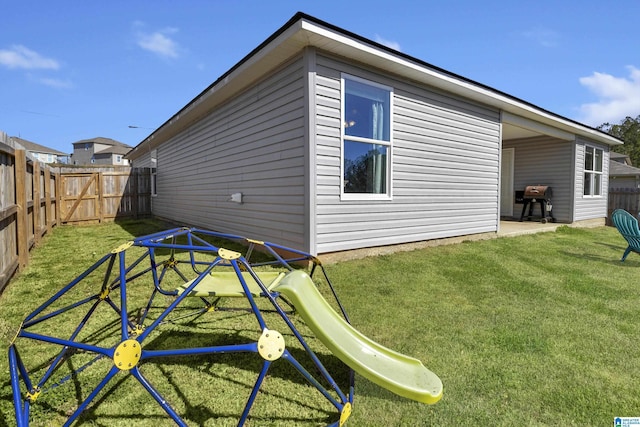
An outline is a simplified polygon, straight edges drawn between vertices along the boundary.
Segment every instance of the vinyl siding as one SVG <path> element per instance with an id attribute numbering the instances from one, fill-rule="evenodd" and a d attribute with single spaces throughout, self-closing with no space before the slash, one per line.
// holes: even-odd
<path id="1" fill-rule="evenodd" d="M 584 220 L 598 218 L 605 218 L 607 215 L 607 206 L 608 202 L 607 198 L 609 181 L 608 177 L 609 169 L 609 147 L 592 142 L 585 139 L 579 138 L 576 143 L 576 151 L 575 156 L 576 160 L 575 177 L 575 202 L 574 221 Z M 584 188 L 584 157 L 586 144 L 603 150 L 602 196 L 597 197 L 583 196 Z"/>
<path id="2" fill-rule="evenodd" d="M 183 223 L 298 247 L 304 246 L 304 187 L 305 179 L 304 156 L 304 87 L 302 62 L 298 59 L 209 114 L 170 140 L 157 148 L 157 195 L 154 199 L 153 214 Z M 243 192 L 243 204 L 230 202 L 231 193 Z"/>
<path id="3" fill-rule="evenodd" d="M 543 136 L 532 138 L 503 141 L 503 148 L 514 148 L 514 190 L 524 190 L 527 185 L 548 185 L 552 187 L 552 196 L 553 216 L 557 222 L 572 223 L 573 211 L 573 181 L 575 166 L 573 159 L 574 142 L 561 140 L 550 137 Z M 523 204 L 514 204 L 513 216 L 519 218 L 522 213 Z M 533 214 L 538 217 L 541 213 L 540 204 L 535 204 Z"/>
<path id="4" fill-rule="evenodd" d="M 318 54 L 316 85 L 316 168 L 317 178 L 317 253 L 393 244 L 497 231 L 500 134 L 499 129 L 499 112 L 426 88 L 418 87 Z M 341 126 L 340 101 L 340 72 L 343 72 L 393 87 L 394 93 L 393 103 L 392 200 L 378 201 L 348 201 L 340 199 L 340 176 L 341 168 L 340 145 Z"/>

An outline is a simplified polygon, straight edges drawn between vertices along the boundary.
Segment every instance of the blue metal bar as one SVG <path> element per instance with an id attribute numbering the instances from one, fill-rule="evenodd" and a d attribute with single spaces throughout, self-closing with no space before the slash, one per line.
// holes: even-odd
<path id="1" fill-rule="evenodd" d="M 309 346 L 290 319 L 271 294 L 269 293 L 265 296 L 267 297 L 283 320 L 287 325 L 303 347 L 324 378 L 329 382 L 331 386 L 339 395 L 342 400 L 346 402 L 346 397 L 338 386 L 336 382 Z"/>
<path id="2" fill-rule="evenodd" d="M 127 268 L 126 272 L 127 274 L 130 272 L 141 262 L 148 256 L 148 252 L 146 252 L 142 255 Z M 150 269 L 151 268 L 147 268 L 147 269 L 132 276 L 127 278 L 128 283 L 129 282 L 147 273 Z M 116 284 L 116 282 L 117 284 L 119 279 L 115 279 L 111 284 L 112 286 Z"/>
<path id="3" fill-rule="evenodd" d="M 330 401 L 340 412 L 345 404 L 339 402 L 330 394 L 326 388 L 319 383 L 295 358 L 291 355 L 289 351 L 285 349 L 285 351 L 282 356 L 282 357 L 293 365 L 295 369 L 299 371 L 309 382 L 312 385 Z"/>
<path id="4" fill-rule="evenodd" d="M 69 347 L 65 346 L 59 354 L 54 360 L 51 364 L 46 372 L 40 380 L 37 387 L 42 387 L 56 369 L 57 369 L 58 365 L 67 352 Z M 89 318 L 93 313 L 97 307 L 100 301 L 96 301 L 96 303 L 92 306 L 79 324 L 75 331 L 73 332 L 69 338 L 70 342 L 74 340 L 86 324 L 86 323 Z"/>
<path id="5" fill-rule="evenodd" d="M 115 260 L 115 257 L 111 257 L 104 275 L 103 283 L 101 289 L 101 291 L 103 291 L 107 288 L 111 274 Z M 114 284 L 118 281 L 116 280 L 115 280 L 111 282 Z"/>
<path id="6" fill-rule="evenodd" d="M 187 425 L 175 411 L 158 392 L 146 379 L 140 372 L 138 367 L 136 365 L 130 372 L 142 385 L 160 405 L 171 418 L 175 421 L 177 425 L 187 427 Z"/>
<path id="7" fill-rule="evenodd" d="M 120 308 L 115 305 L 111 298 L 107 297 L 105 300 L 120 317 L 122 319 L 123 313 L 120 309 Z M 128 316 L 125 316 L 127 319 L 128 324 L 131 329 L 133 329 L 136 327 L 128 320 Z"/>
<path id="8" fill-rule="evenodd" d="M 128 331 L 129 325 L 130 323 L 128 319 L 127 304 L 126 270 L 125 259 L 125 255 L 126 251 L 120 251 L 119 254 L 119 262 L 120 284 L 120 296 L 121 304 L 120 308 L 121 312 L 121 337 L 123 341 L 127 339 L 129 334 Z"/>
<path id="9" fill-rule="evenodd" d="M 194 280 L 190 286 L 185 289 L 183 293 L 176 298 L 150 326 L 146 328 L 144 332 L 138 337 L 138 341 L 141 342 L 153 331 L 176 306 L 182 302 L 195 287 L 211 270 L 214 267 L 222 261 L 222 259 L 218 258 L 200 275 Z"/>
<path id="10" fill-rule="evenodd" d="M 261 330 L 266 329 L 266 324 L 258 307 L 251 293 L 239 267 L 237 260 L 231 260 L 231 263 L 244 290 L 245 295 L 249 302 L 251 306 L 253 312 L 260 326 Z M 265 293 L 269 294 L 266 288 L 252 270 L 250 267 L 248 270 Z M 240 260 L 245 266 L 249 266 L 248 265 L 242 256 Z"/>
<path id="11" fill-rule="evenodd" d="M 143 242 L 154 240 L 156 240 L 160 238 L 164 239 L 169 238 L 174 236 L 172 235 L 179 235 L 184 234 L 190 232 L 190 228 L 180 227 L 181 228 L 176 228 L 155 233 L 139 237 L 134 239 L 134 245 L 139 245 Z"/>
<path id="12" fill-rule="evenodd" d="M 113 349 L 108 349 L 77 342 L 66 340 L 48 336 L 22 331 L 19 336 L 25 338 L 27 338 L 60 345 L 63 346 L 67 346 L 96 353 L 103 354 L 108 357 L 112 357 Z"/>
<path id="13" fill-rule="evenodd" d="M 249 398 L 245 406 L 244 410 L 238 423 L 238 426 L 243 426 L 249 414 L 251 408 L 254 402 L 261 385 L 266 375 L 271 364 L 271 362 L 265 359 L 263 366 L 254 386 L 251 393 Z"/>
<path id="14" fill-rule="evenodd" d="M 151 242 L 149 243 L 145 243 L 144 247 L 155 248 L 174 249 L 186 251 L 195 250 L 206 252 L 217 252 L 218 248 L 214 246 L 207 247 L 203 246 L 194 246 L 186 244 L 177 244 L 159 243 Z"/>
<path id="15" fill-rule="evenodd" d="M 216 232 L 208 230 L 195 228 L 191 230 L 194 233 L 204 234 L 205 235 L 215 237 L 232 240 L 238 240 L 242 241 L 246 240 L 246 238 L 242 236 L 232 234 Z"/>
<path id="16" fill-rule="evenodd" d="M 251 343 L 227 345 L 207 347 L 161 350 L 142 350 L 141 355 L 141 359 L 147 359 L 157 357 L 186 356 L 206 354 L 229 353 L 252 352 L 257 353 L 258 351 L 256 342 Z"/>
<path id="17" fill-rule="evenodd" d="M 350 325 L 350 321 L 345 309 L 344 308 L 326 272 L 323 266 L 321 264 L 320 266 L 321 270 L 328 285 L 333 295 L 335 300 L 338 305 L 345 320 Z"/>
<path id="18" fill-rule="evenodd" d="M 93 295 L 78 302 L 74 303 L 48 314 L 28 322 L 23 323 L 22 329 L 30 327 L 41 322 L 49 319 L 63 313 L 67 311 L 78 307 L 89 302 L 98 298 L 98 295 Z"/>
<path id="19" fill-rule="evenodd" d="M 120 371 L 116 366 L 113 366 L 102 381 L 98 385 L 81 404 L 77 409 L 66 422 L 64 425 L 65 427 L 70 426 L 89 404 L 97 395 L 111 379 L 114 376 Z"/>
<path id="20" fill-rule="evenodd" d="M 13 397 L 13 401 L 17 425 L 18 427 L 27 426 L 28 424 L 28 418 L 25 423 L 22 401 L 21 391 L 19 385 L 19 380 L 17 364 L 18 364 L 14 345 L 10 346 L 8 351 L 10 374 Z"/>
<path id="21" fill-rule="evenodd" d="M 18 366 L 19 372 L 22 378 L 27 390 L 31 390 L 33 387 L 31 380 L 22 360 L 19 353 L 18 349 L 14 344 L 13 348 L 14 346 L 15 357 L 18 363 Z"/>
<path id="22" fill-rule="evenodd" d="M 107 254 L 79 276 L 59 291 L 53 296 L 39 307 L 26 318 L 25 321 L 26 323 L 35 317 L 46 308 L 53 302 L 59 298 L 64 294 L 89 275 L 109 258 L 115 256 L 112 254 Z"/>

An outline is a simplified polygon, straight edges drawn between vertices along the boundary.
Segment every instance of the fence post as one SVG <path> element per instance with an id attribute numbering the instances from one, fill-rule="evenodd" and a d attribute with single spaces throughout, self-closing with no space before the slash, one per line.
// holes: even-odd
<path id="1" fill-rule="evenodd" d="M 38 243 L 40 240 L 42 230 L 41 223 L 41 178 L 40 163 L 37 161 L 33 161 L 33 177 L 32 175 L 33 182 L 33 223 L 34 243 Z"/>
<path id="2" fill-rule="evenodd" d="M 51 205 L 51 194 L 50 190 L 51 184 L 51 176 L 49 167 L 44 167 L 44 186 L 45 208 L 45 225 L 46 233 L 49 234 L 51 233 L 52 222 Z"/>
<path id="3" fill-rule="evenodd" d="M 18 208 L 17 215 L 17 235 L 18 257 L 18 267 L 20 271 L 25 268 L 28 262 L 29 237 L 27 227 L 27 214 L 28 210 L 26 196 L 26 169 L 27 163 L 25 150 L 21 149 L 15 149 L 15 175 L 16 197 L 16 203 Z"/>

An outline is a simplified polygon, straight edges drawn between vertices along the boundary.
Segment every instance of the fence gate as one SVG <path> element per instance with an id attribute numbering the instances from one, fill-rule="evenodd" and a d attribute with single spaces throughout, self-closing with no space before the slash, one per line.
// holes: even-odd
<path id="1" fill-rule="evenodd" d="M 150 214 L 150 176 L 147 169 L 134 169 L 122 171 L 99 171 L 79 172 L 71 170 L 61 172 L 60 211 L 60 218 L 63 223 L 92 223 L 108 221 L 123 217 L 137 217 Z"/>

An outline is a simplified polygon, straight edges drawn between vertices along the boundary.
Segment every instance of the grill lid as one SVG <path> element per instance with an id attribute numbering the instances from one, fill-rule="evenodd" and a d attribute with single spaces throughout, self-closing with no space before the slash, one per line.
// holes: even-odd
<path id="1" fill-rule="evenodd" d="M 530 186 L 526 186 L 524 193 L 524 198 L 531 198 L 550 199 L 552 191 L 550 186 L 542 185 L 534 185 Z"/>

